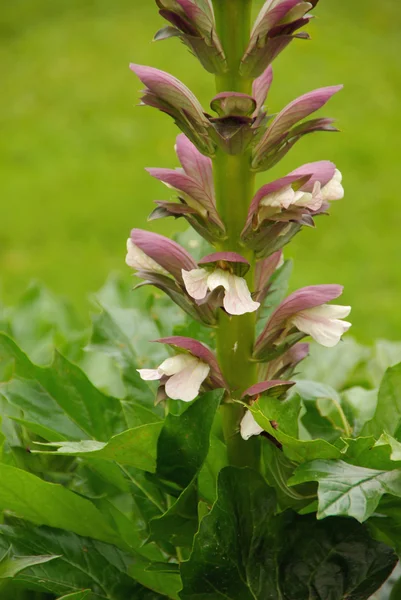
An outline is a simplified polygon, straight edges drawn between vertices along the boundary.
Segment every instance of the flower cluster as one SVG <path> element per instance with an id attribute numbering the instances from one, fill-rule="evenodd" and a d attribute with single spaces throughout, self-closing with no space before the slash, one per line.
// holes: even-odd
<path id="1" fill-rule="evenodd" d="M 158 202 L 149 220 L 172 216 L 185 219 L 215 250 L 196 262 L 185 248 L 163 236 L 134 228 L 127 243 L 127 262 L 141 281 L 137 286 L 152 285 L 162 290 L 191 317 L 218 331 L 223 318 L 240 332 L 231 353 L 237 353 L 243 339 L 249 340 L 249 330 L 263 314 L 263 308 L 269 301 L 272 281 L 283 262 L 282 248 L 305 226 L 314 228 L 316 216 L 327 213 L 332 202 L 343 198 L 342 175 L 334 164 L 327 160 L 305 164 L 279 179 L 269 181 L 247 200 L 246 217 L 237 231 L 230 230 L 215 185 L 219 156 L 238 157 L 252 180 L 254 173 L 271 169 L 304 135 L 318 131 L 337 131 L 331 118 L 308 118 L 324 106 L 343 86 L 324 87 L 302 95 L 273 117 L 264 107 L 273 80 L 272 61 L 293 39 L 309 37 L 302 29 L 309 21 L 317 0 L 267 0 L 255 21 L 248 44 L 238 65 L 238 76 L 253 81 L 248 93 L 220 90 L 210 103 L 211 114 L 205 111 L 193 93 L 175 77 L 151 67 L 130 65 L 144 85 L 142 104 L 156 108 L 171 116 L 182 132 L 177 137 L 175 149 L 181 167 L 176 169 L 148 168 L 149 174 L 167 186 L 173 197 Z M 284 396 L 294 383 L 288 380 L 296 367 L 308 354 L 309 344 L 301 340 L 308 336 L 327 348 L 336 345 L 351 325 L 345 320 L 351 307 L 329 303 L 341 295 L 343 287 L 336 285 L 317 285 L 303 288 L 291 294 L 273 311 L 251 347 L 241 351 L 250 363 L 258 363 L 257 380 L 245 390 L 232 385 L 230 373 L 222 371 L 212 350 L 196 340 L 178 336 L 157 340 L 173 350 L 174 354 L 157 367 L 138 370 L 142 379 L 159 381 L 159 396 L 188 402 L 196 398 L 200 391 L 221 387 L 226 390 L 226 403 L 235 400 L 251 405 L 264 395 Z M 218 34 L 211 0 L 157 0 L 161 16 L 170 23 L 156 34 L 156 40 L 178 37 L 189 47 L 207 70 L 219 76 L 228 71 L 227 57 Z M 239 425 L 242 437 L 246 439 L 263 432 L 248 410 Z M 253 319 L 238 320 L 249 313 Z M 230 211 L 238 210 L 235 203 L 229 206 Z"/>

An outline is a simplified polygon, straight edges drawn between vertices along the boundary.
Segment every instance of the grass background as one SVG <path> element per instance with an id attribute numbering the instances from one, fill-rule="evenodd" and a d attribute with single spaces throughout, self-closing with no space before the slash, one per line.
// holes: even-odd
<path id="1" fill-rule="evenodd" d="M 44 281 L 49 287 L 70 297 L 82 310 L 86 308 L 87 293 L 100 287 L 111 269 L 124 270 L 125 241 L 132 226 L 144 227 L 154 199 L 167 199 L 166 190 L 143 171 L 145 166 L 177 166 L 172 149 L 176 132 L 168 118 L 149 109 L 135 107 L 141 85 L 127 68 L 130 61 L 152 65 L 170 71 L 183 80 L 200 98 L 206 107 L 214 93 L 213 80 L 176 40 L 153 44 L 151 38 L 162 22 L 152 0 L 15 0 L 2 4 L 0 19 L 0 56 L 2 79 L 0 99 L 0 277 L 4 301 L 13 301 L 33 277 Z M 313 42 L 296 41 L 275 63 L 275 81 L 269 100 L 269 110 L 275 112 L 299 95 L 319 86 L 344 83 L 346 89 L 324 109 L 324 115 L 337 117 L 343 134 L 317 134 L 302 141 L 272 173 L 260 175 L 260 184 L 284 174 L 303 163 L 326 158 L 335 161 L 343 172 L 347 198 L 333 205 L 330 218 L 320 218 L 317 230 L 302 232 L 285 252 L 296 260 L 292 288 L 309 284 L 337 282 L 345 285 L 344 303 L 352 304 L 353 332 L 362 342 L 378 337 L 401 339 L 401 212 L 400 207 L 401 57 L 401 4 L 394 0 L 322 0 L 314 12 L 318 17 L 310 28 Z M 151 227 L 161 233 L 171 233 L 177 226 L 169 220 Z"/>

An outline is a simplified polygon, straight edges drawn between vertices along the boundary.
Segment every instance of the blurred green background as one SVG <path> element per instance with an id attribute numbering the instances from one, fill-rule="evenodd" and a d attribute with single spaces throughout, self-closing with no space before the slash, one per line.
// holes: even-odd
<path id="1" fill-rule="evenodd" d="M 4 301 L 12 301 L 24 290 L 32 278 L 43 280 L 50 288 L 71 298 L 82 310 L 87 308 L 87 293 L 100 287 L 110 270 L 124 270 L 128 279 L 131 275 L 124 265 L 125 241 L 132 226 L 144 227 L 154 199 L 168 199 L 168 191 L 144 172 L 146 166 L 177 167 L 173 147 L 176 130 L 166 117 L 147 108 L 136 108 L 140 84 L 128 69 L 129 61 L 155 66 L 179 76 L 200 98 L 206 107 L 214 93 L 213 80 L 176 40 L 152 44 L 152 36 L 162 23 L 152 0 L 17 0 L 2 3 L 0 33 L 1 86 L 0 187 L 1 210 L 0 229 L 0 277 Z M 269 110 L 274 113 L 295 97 L 314 88 L 344 82 L 345 90 L 333 99 L 323 114 L 337 117 L 343 134 L 315 134 L 301 142 L 272 173 L 260 176 L 261 184 L 306 162 L 322 159 L 334 159 L 343 173 L 347 198 L 333 205 L 330 218 L 319 218 L 317 231 L 303 231 L 285 252 L 296 260 L 292 288 L 309 284 L 337 282 L 345 285 L 344 303 L 352 304 L 353 332 L 362 342 L 378 337 L 401 339 L 401 210 L 399 206 L 401 102 L 401 4 L 394 0 L 320 0 L 311 29 L 313 42 L 296 41 L 275 63 L 275 81 L 269 100 Z M 170 233 L 178 227 L 172 220 L 151 225 L 155 231 Z"/>

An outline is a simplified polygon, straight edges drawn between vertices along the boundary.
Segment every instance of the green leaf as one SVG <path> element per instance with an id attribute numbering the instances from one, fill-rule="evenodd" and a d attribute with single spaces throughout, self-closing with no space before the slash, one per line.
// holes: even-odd
<path id="1" fill-rule="evenodd" d="M 121 541 L 95 506 L 88 500 L 59 485 L 46 482 L 28 472 L 0 463 L 0 508 L 16 513 L 17 515 L 34 523 L 70 530 L 80 535 L 87 535 L 99 540 L 119 545 Z"/>
<path id="2" fill-rule="evenodd" d="M 359 381 L 352 382 L 355 376 L 358 368 L 362 365 L 366 363 L 370 356 L 370 349 L 360 345 L 356 341 L 348 337 L 341 342 L 342 343 L 332 348 L 325 348 L 315 342 L 310 345 L 310 354 L 308 358 L 301 363 L 297 369 L 300 373 L 300 378 L 309 380 L 318 381 L 323 383 L 329 385 L 336 390 L 340 390 L 347 386 L 356 385 Z"/>
<path id="3" fill-rule="evenodd" d="M 13 526 L 0 526 L 0 537 L 6 539 L 12 546 L 16 553 L 33 555 L 38 554 L 45 548 L 53 554 L 61 555 L 57 560 L 32 567 L 16 576 L 16 581 L 29 589 L 41 589 L 57 596 L 91 590 L 88 600 L 161 600 L 164 596 L 154 592 L 131 578 L 129 571 L 136 563 L 137 559 L 113 546 L 85 537 L 80 537 L 71 532 L 52 529 L 47 527 L 33 527 L 22 524 Z M 137 574 L 141 576 L 139 569 Z M 143 578 L 148 579 L 146 574 Z M 162 574 L 158 576 L 162 579 Z"/>
<path id="4" fill-rule="evenodd" d="M 273 521 L 276 504 L 274 491 L 267 486 L 262 476 L 248 468 L 242 469 L 227 467 L 220 472 L 218 484 L 218 498 L 211 512 L 201 522 L 199 532 L 195 538 L 193 551 L 189 561 L 182 564 L 181 568 L 183 583 L 183 590 L 180 595 L 181 600 L 213 600 L 220 597 L 232 600 L 279 599 L 278 595 L 273 591 L 277 589 L 276 537 L 279 521 L 276 526 Z"/>
<path id="5" fill-rule="evenodd" d="M 173 495 L 177 495 L 177 490 L 182 490 L 174 504 L 162 515 L 151 520 L 150 525 L 150 540 L 161 541 L 168 541 L 175 546 L 192 547 L 193 538 L 198 528 L 198 506 L 197 477 L 208 455 L 210 446 L 210 435 L 215 415 L 223 394 L 223 390 L 217 390 L 203 395 L 184 412 L 179 416 L 168 415 L 159 439 L 157 471 L 156 475 L 162 483 Z"/>
<path id="6" fill-rule="evenodd" d="M 300 410 L 300 397 L 294 396 L 288 400 L 282 401 L 276 398 L 266 396 L 259 399 L 259 401 L 248 407 L 257 422 L 267 433 L 278 441 L 282 445 L 284 454 L 291 460 L 297 463 L 301 463 L 306 462 L 318 457 L 332 459 L 341 457 L 341 453 L 340 449 L 332 445 L 328 441 L 322 439 L 308 440 L 298 439 L 298 418 Z M 275 420 L 275 427 L 270 423 Z"/>
<path id="7" fill-rule="evenodd" d="M 204 464 L 199 473 L 198 481 L 199 491 L 199 496 L 205 501 L 210 504 L 213 504 L 216 498 L 217 492 L 217 481 L 219 472 L 228 465 L 227 446 L 219 439 L 215 435 L 211 435 L 210 442 L 210 446 L 208 454 Z"/>
<path id="8" fill-rule="evenodd" d="M 90 594 L 90 590 L 84 590 L 82 591 L 81 591 L 66 595 L 58 598 L 58 600 L 85 600 L 88 596 Z"/>
<path id="9" fill-rule="evenodd" d="M 210 441 L 210 433 L 215 414 L 223 396 L 223 390 L 214 390 L 203 395 L 190 405 L 186 411 L 179 416 L 169 414 L 166 419 L 158 441 L 156 477 L 163 482 L 167 482 L 172 491 L 176 495 L 190 484 L 201 468 L 208 454 Z"/>
<path id="10" fill-rule="evenodd" d="M 32 282 L 16 305 L 8 310 L 9 334 L 30 357 L 33 362 L 44 365 L 51 362 L 55 346 L 64 354 L 68 355 L 72 360 L 78 359 L 82 352 L 82 348 L 85 344 L 88 333 L 84 325 L 72 306 L 65 299 L 55 296 L 40 283 Z"/>
<path id="11" fill-rule="evenodd" d="M 219 475 L 218 498 L 210 513 L 202 519 L 190 559 L 181 565 L 183 590 L 180 594 L 181 600 L 271 600 L 303 600 L 307 599 L 332 600 L 367 600 L 381 585 L 391 572 L 397 560 L 391 549 L 371 538 L 366 527 L 348 519 L 329 519 L 318 522 L 314 516 L 300 516 L 289 511 L 279 516 L 275 515 L 275 493 L 258 473 L 247 468 L 226 467 Z"/>
<path id="12" fill-rule="evenodd" d="M 11 339 L 0 333 L 0 362 L 14 360 L 14 378 L 20 378 L 31 381 L 28 385 L 32 385 L 33 397 L 19 396 L 20 408 L 24 409 L 24 404 L 28 404 L 29 408 L 34 410 L 35 403 L 38 399 L 38 394 L 42 394 L 41 406 L 54 407 L 55 403 L 59 407 L 56 414 L 62 411 L 87 434 L 97 439 L 107 441 L 110 437 L 124 428 L 123 416 L 120 402 L 116 398 L 108 397 L 93 386 L 85 375 L 79 368 L 57 353 L 53 363 L 50 367 L 39 367 L 33 364 Z M 48 412 L 45 421 L 38 422 L 48 426 Z M 7 397 L 7 387 L 1 391 Z M 14 396 L 10 401 L 17 401 Z"/>
<path id="13" fill-rule="evenodd" d="M 18 557 L 14 556 L 10 557 L 7 557 L 0 562 L 0 579 L 12 578 L 22 571 L 30 567 L 52 561 L 60 557 L 56 555 L 44 555 L 42 556 L 30 556 Z"/>
<path id="14" fill-rule="evenodd" d="M 370 390 L 357 386 L 344 391 L 342 395 L 344 410 L 349 416 L 351 423 L 354 436 L 359 436 L 361 433 L 366 423 L 372 419 L 376 410 L 378 395 L 378 389 Z"/>
<path id="15" fill-rule="evenodd" d="M 156 454 L 157 442 L 163 423 L 159 422 L 141 426 L 126 431 L 111 438 L 109 442 L 105 443 L 92 440 L 86 440 L 79 442 L 52 442 L 49 444 L 39 444 L 42 446 L 52 446 L 57 447 L 57 451 L 51 451 L 33 450 L 32 453 L 47 454 L 55 454 L 93 458 L 116 462 L 125 465 L 151 472 L 155 472 L 156 462 Z"/>
<path id="16" fill-rule="evenodd" d="M 385 471 L 365 468 L 348 464 L 343 461 L 314 460 L 299 467 L 287 484 L 296 485 L 311 481 L 318 481 L 318 497 L 319 501 L 318 518 L 322 519 L 328 516 L 350 516 L 362 522 L 369 518 L 375 511 L 383 495 L 387 493 L 401 498 L 401 470 Z"/>
<path id="17" fill-rule="evenodd" d="M 182 493 L 170 508 L 162 516 L 154 518 L 150 522 L 150 534 L 149 541 L 168 541 L 176 547 L 192 547 L 193 538 L 198 528 L 198 499 L 196 483 L 194 480 Z"/>
<path id="18" fill-rule="evenodd" d="M 377 406 L 373 418 L 364 427 L 361 433 L 364 436 L 372 435 L 378 438 L 384 432 L 396 437 L 401 424 L 401 363 L 387 369 L 379 389 Z"/>

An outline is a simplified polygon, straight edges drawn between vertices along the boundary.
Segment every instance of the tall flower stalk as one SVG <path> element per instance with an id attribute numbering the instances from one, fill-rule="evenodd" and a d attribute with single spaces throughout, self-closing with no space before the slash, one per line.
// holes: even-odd
<path id="1" fill-rule="evenodd" d="M 303 135 L 317 131 L 336 131 L 331 118 L 306 119 L 325 104 L 342 86 L 326 87 L 304 94 L 274 116 L 266 112 L 264 106 L 273 78 L 272 61 L 295 38 L 309 38 L 304 29 L 318 0 L 267 0 L 252 24 L 252 0 L 157 0 L 161 15 L 170 23 L 155 35 L 157 40 L 178 36 L 215 77 L 216 95 L 210 102 L 212 114 L 205 111 L 190 90 L 176 78 L 150 67 L 130 65 L 145 86 L 141 103 L 157 108 L 171 116 L 185 135 L 178 136 L 176 150 L 182 169 L 149 169 L 150 174 L 171 188 L 179 202 L 159 201 L 151 219 L 168 216 L 183 217 L 214 247 L 214 252 L 196 263 L 186 250 L 162 236 L 134 229 L 128 242 L 127 262 L 145 282 L 163 290 L 190 316 L 216 329 L 216 354 L 199 355 L 200 341 L 183 338 L 168 341 L 179 353 L 155 369 L 140 370 L 141 377 L 160 381 L 161 394 L 174 399 L 192 400 L 200 390 L 223 386 L 226 391 L 221 407 L 222 424 L 230 465 L 260 468 L 259 427 L 246 407 L 273 389 L 270 383 L 281 379 L 286 382 L 296 366 L 308 353 L 307 345 L 299 342 L 308 335 L 327 347 L 336 344 L 351 324 L 344 321 L 351 308 L 326 304 L 341 294 L 341 286 L 313 286 L 294 293 L 279 306 L 257 337 L 256 326 L 264 302 L 268 302 L 272 276 L 282 261 L 282 249 L 303 226 L 313 226 L 315 217 L 328 211 L 330 201 L 342 198 L 341 174 L 329 160 L 306 164 L 278 180 L 267 182 L 258 192 L 255 188 L 255 173 L 270 170 Z M 280 389 L 284 398 L 292 382 Z M 258 388 L 258 395 L 247 392 Z"/>

